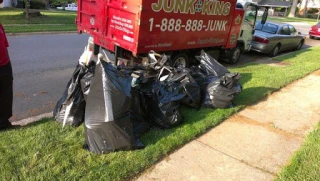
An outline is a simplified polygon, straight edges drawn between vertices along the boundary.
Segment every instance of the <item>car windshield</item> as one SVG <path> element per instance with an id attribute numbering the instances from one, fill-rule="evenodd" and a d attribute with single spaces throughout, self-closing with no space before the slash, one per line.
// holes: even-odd
<path id="1" fill-rule="evenodd" d="M 274 24 L 269 23 L 261 24 L 261 22 L 258 22 L 256 25 L 255 30 L 259 30 L 265 32 L 275 34 L 277 32 L 278 28 L 278 26 Z"/>

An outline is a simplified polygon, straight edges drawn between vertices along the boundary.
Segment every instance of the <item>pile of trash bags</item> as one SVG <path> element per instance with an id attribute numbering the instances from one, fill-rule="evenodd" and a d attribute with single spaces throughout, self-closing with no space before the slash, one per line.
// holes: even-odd
<path id="1" fill-rule="evenodd" d="M 148 54 L 148 62 L 144 65 L 134 65 L 130 68 L 126 66 L 116 66 L 110 63 L 105 56 L 104 58 L 99 57 L 97 62 L 79 63 L 76 68 L 71 79 L 68 83 L 66 89 L 61 98 L 57 103 L 53 113 L 54 118 L 63 125 L 80 126 L 84 121 L 85 131 L 85 148 L 95 153 L 100 154 L 123 150 L 131 150 L 144 148 L 144 144 L 139 140 L 140 136 L 152 127 L 156 127 L 162 129 L 168 129 L 179 125 L 184 121 L 179 111 L 180 105 L 184 105 L 198 110 L 201 106 L 212 108 L 225 108 L 232 107 L 234 97 L 241 92 L 242 86 L 238 82 L 241 77 L 239 73 L 231 73 L 214 59 L 203 51 L 196 58 L 200 61 L 200 65 L 187 68 L 180 67 L 176 68 L 166 66 L 169 59 L 167 55 L 159 55 L 152 51 Z"/>

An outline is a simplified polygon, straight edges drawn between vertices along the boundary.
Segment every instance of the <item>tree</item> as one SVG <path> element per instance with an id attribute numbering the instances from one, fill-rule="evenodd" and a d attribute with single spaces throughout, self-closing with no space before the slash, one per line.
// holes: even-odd
<path id="1" fill-rule="evenodd" d="M 30 1 L 28 0 L 23 0 L 25 4 L 25 8 L 26 20 L 28 23 L 30 20 L 29 13 Z"/>
<path id="2" fill-rule="evenodd" d="M 293 0 L 289 15 L 287 16 L 290 17 L 295 17 L 296 10 L 298 2 L 298 0 Z"/>
<path id="3" fill-rule="evenodd" d="M 308 0 L 302 0 L 299 10 L 299 15 L 301 15 L 305 17 L 306 15 L 307 8 Z"/>

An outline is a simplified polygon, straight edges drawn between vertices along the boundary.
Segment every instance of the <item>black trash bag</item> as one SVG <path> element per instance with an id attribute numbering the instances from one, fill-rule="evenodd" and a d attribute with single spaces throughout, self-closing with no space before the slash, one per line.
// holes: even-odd
<path id="1" fill-rule="evenodd" d="M 207 90 L 203 104 L 204 107 L 215 108 L 226 108 L 231 107 L 233 106 L 232 102 L 235 96 L 235 95 L 239 94 L 242 90 L 242 87 L 240 83 L 237 83 L 240 78 L 241 78 L 240 74 L 236 73 L 227 73 L 226 75 L 220 78 L 215 79 L 207 86 Z"/>
<path id="2" fill-rule="evenodd" d="M 199 86 L 200 86 L 201 90 L 205 90 L 206 87 L 204 85 L 206 81 L 206 77 L 207 77 L 204 72 L 202 72 L 200 68 L 196 66 L 192 66 L 191 68 L 190 66 L 190 74 L 195 81 L 196 81 Z"/>
<path id="3" fill-rule="evenodd" d="M 131 93 L 132 99 L 131 108 L 130 113 L 131 111 L 131 118 L 133 126 L 133 131 L 135 139 L 134 138 L 135 142 L 134 144 L 135 148 L 139 149 L 144 148 L 144 145 L 139 139 L 141 135 L 149 130 L 151 126 L 146 120 L 147 114 L 147 110 L 144 110 L 144 105 L 142 97 L 144 95 L 139 90 L 133 89 L 132 89 Z"/>
<path id="4" fill-rule="evenodd" d="M 66 124 L 74 126 L 79 126 L 84 120 L 85 107 L 86 105 L 83 93 L 81 87 L 81 79 L 88 74 L 88 70 L 87 68 L 80 65 L 77 65 L 72 77 L 68 83 L 66 89 L 63 94 L 59 101 L 57 103 L 54 109 L 53 113 L 53 117 L 59 122 L 63 123 L 64 125 Z"/>
<path id="5" fill-rule="evenodd" d="M 131 101 L 130 97 L 131 85 L 131 77 L 128 76 L 119 71 L 109 63 L 102 62 L 96 66 L 95 75 L 92 80 L 90 88 L 90 92 L 87 99 L 85 119 L 85 129 L 86 147 L 91 151 L 100 154 L 123 150 L 130 150 L 133 148 L 134 140 L 132 124 L 130 115 Z"/>
<path id="6" fill-rule="evenodd" d="M 234 87 L 236 85 L 237 85 L 239 80 L 241 79 L 241 75 L 238 73 L 228 73 L 224 75 L 221 79 L 221 84 L 225 87 L 226 87 L 230 89 Z"/>
<path id="7" fill-rule="evenodd" d="M 151 124 L 162 129 L 166 129 L 174 127 L 182 123 L 182 117 L 180 113 L 179 114 L 179 109 L 181 98 L 182 100 L 185 95 L 186 94 L 180 94 L 177 92 L 170 92 L 166 86 L 156 81 L 156 82 L 153 83 L 152 92 L 152 96 L 150 97 L 146 95 L 145 97 L 144 95 L 145 100 L 144 100 L 146 108 L 144 109 L 148 110 L 147 119 Z"/>
<path id="8" fill-rule="evenodd" d="M 181 103 L 192 108 L 194 108 L 199 109 L 201 105 L 201 91 L 199 85 L 195 82 L 191 76 L 186 76 L 186 78 L 185 79 L 181 81 L 181 86 L 183 87 L 186 94 L 186 95 L 181 101 Z"/>
<path id="9" fill-rule="evenodd" d="M 92 78 L 94 75 L 95 68 L 96 66 L 95 62 L 91 62 L 87 68 L 87 70 L 86 74 L 82 77 L 80 81 L 81 83 L 81 88 L 84 96 L 85 102 L 87 99 L 87 97 L 90 91 L 90 87 Z"/>
<path id="10" fill-rule="evenodd" d="M 229 71 L 217 61 L 212 57 L 206 53 L 202 50 L 200 56 L 195 57 L 200 61 L 199 69 L 200 68 L 204 74 L 208 76 L 211 75 L 212 77 L 212 75 L 216 77 L 220 77 L 226 74 L 227 73 L 229 73 Z"/>
<path id="11" fill-rule="evenodd" d="M 194 80 L 190 74 L 190 70 L 186 68 L 179 68 L 172 71 L 171 71 L 166 81 L 168 85 L 170 91 L 178 91 L 176 92 L 185 94 L 185 96 L 180 102 L 185 105 L 189 107 L 198 109 L 201 105 L 201 92 L 200 87 L 196 81 Z"/>

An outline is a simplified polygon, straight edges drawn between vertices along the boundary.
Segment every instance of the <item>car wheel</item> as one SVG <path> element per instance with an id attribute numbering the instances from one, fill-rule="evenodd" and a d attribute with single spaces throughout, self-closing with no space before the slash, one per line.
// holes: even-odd
<path id="1" fill-rule="evenodd" d="M 274 57 L 278 55 L 280 49 L 280 45 L 278 45 L 280 44 L 276 45 L 272 51 L 271 51 L 269 55 L 270 57 Z"/>
<path id="2" fill-rule="evenodd" d="M 170 61 L 170 66 L 175 68 L 181 66 L 185 68 L 188 68 L 189 66 L 189 59 L 187 54 L 183 53 L 178 53 L 180 54 L 176 54 Z"/>
<path id="3" fill-rule="evenodd" d="M 311 35 L 309 35 L 310 39 L 314 39 L 315 37 Z"/>
<path id="4" fill-rule="evenodd" d="M 305 42 L 301 41 L 300 42 L 297 47 L 296 50 L 300 50 L 302 47 L 304 43 Z"/>
<path id="5" fill-rule="evenodd" d="M 228 63 L 233 64 L 237 63 L 239 61 L 241 53 L 241 47 L 242 46 L 238 45 L 232 50 L 230 58 L 228 59 Z"/>

